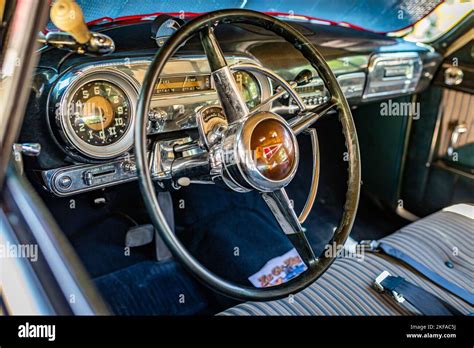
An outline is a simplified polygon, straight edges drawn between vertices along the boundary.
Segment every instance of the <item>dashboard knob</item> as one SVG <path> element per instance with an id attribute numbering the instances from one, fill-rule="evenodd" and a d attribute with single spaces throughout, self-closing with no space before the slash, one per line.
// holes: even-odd
<path id="1" fill-rule="evenodd" d="M 311 81 L 313 77 L 313 73 L 309 70 L 308 69 L 304 69 L 296 76 L 295 81 L 296 82 L 298 86 L 303 86 L 307 84 Z"/>
<path id="2" fill-rule="evenodd" d="M 211 132 L 209 132 L 207 136 L 209 144 L 213 144 L 222 138 L 224 134 L 227 129 L 227 125 L 222 123 L 218 123 L 220 124 L 216 124 L 212 129 Z"/>
<path id="3" fill-rule="evenodd" d="M 72 178 L 69 176 L 67 175 L 63 175 L 65 176 L 60 177 L 57 182 L 59 187 L 60 186 L 63 189 L 68 189 L 72 184 Z"/>
<path id="4" fill-rule="evenodd" d="M 83 180 L 85 185 L 90 186 L 92 185 L 93 181 L 93 176 L 92 172 L 88 170 L 83 173 Z"/>
<path id="5" fill-rule="evenodd" d="M 149 120 L 153 122 L 158 122 L 162 123 L 168 120 L 168 114 L 166 111 L 159 109 L 151 109 L 148 115 Z"/>
<path id="6" fill-rule="evenodd" d="M 135 173 L 136 171 L 136 164 L 132 161 L 127 161 L 123 163 L 122 167 L 124 172 L 131 173 Z"/>

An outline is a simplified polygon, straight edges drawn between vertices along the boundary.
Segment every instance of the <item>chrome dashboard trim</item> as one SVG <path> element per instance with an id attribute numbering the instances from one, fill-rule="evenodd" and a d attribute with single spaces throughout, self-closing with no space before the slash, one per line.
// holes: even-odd
<path id="1" fill-rule="evenodd" d="M 75 165 L 42 171 L 40 173 L 47 190 L 59 197 L 63 197 L 98 189 L 112 186 L 129 182 L 137 179 L 136 173 L 132 171 L 126 174 L 124 164 L 128 160 L 120 159 L 107 162 L 103 164 L 85 164 Z M 103 176 L 103 183 L 92 183 L 88 185 L 84 183 L 85 178 L 84 174 L 92 170 L 102 168 L 110 168 L 109 171 L 116 170 L 109 176 Z M 66 178 L 70 182 L 70 186 L 62 188 L 60 182 Z M 108 177 L 111 181 L 105 181 Z"/>
<path id="2" fill-rule="evenodd" d="M 382 97 L 390 97 L 412 93 L 416 90 L 421 77 L 423 66 L 419 53 L 415 52 L 399 52 L 395 53 L 384 53 L 374 54 L 370 59 L 368 69 L 368 74 L 366 86 L 362 97 L 364 101 L 375 99 Z M 400 75 L 386 76 L 387 71 L 386 67 L 398 66 L 405 65 L 410 66 L 412 70 L 411 75 Z"/>
<path id="3" fill-rule="evenodd" d="M 299 107 L 300 111 L 304 111 L 306 108 L 304 103 L 300 96 L 296 93 L 290 83 L 289 83 L 284 79 L 275 73 L 270 70 L 260 66 L 253 64 L 243 63 L 245 64 L 237 64 L 231 67 L 232 69 L 242 71 L 257 73 L 261 74 L 272 80 L 274 80 L 280 84 L 288 93 L 290 93 L 293 99 Z M 265 100 L 265 98 L 262 98 L 261 102 Z"/>
<path id="4" fill-rule="evenodd" d="M 58 197 L 65 197 L 94 190 L 131 182 L 137 179 L 135 160 L 134 156 L 130 155 L 102 163 L 94 164 L 80 164 L 46 170 L 37 172 L 42 179 L 44 188 L 51 192 Z M 150 169 L 153 179 L 159 184 L 160 181 L 171 179 L 171 167 L 175 157 L 174 147 L 178 145 L 188 144 L 192 141 L 191 137 L 184 137 L 175 139 L 158 141 L 154 143 L 153 150 L 148 153 L 150 160 Z M 181 156 L 186 157 L 195 155 L 201 152 L 198 148 L 193 148 L 188 150 L 182 151 Z"/>

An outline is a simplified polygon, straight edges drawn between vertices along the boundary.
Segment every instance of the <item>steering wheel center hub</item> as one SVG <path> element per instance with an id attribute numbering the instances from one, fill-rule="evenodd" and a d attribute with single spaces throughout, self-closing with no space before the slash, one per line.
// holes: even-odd
<path id="1" fill-rule="evenodd" d="M 296 148 L 290 132 L 285 125 L 278 121 L 273 119 L 262 121 L 255 126 L 250 137 L 250 150 L 252 154 L 254 163 L 257 171 L 267 179 L 275 181 L 284 180 L 290 175 L 296 160 L 295 156 Z"/>
<path id="2" fill-rule="evenodd" d="M 238 187 L 238 191 L 245 191 L 255 189 L 265 192 L 273 191 L 286 186 L 292 179 L 297 169 L 299 157 L 298 147 L 296 138 L 291 129 L 282 117 L 270 112 L 260 112 L 242 121 L 233 124 L 229 129 L 223 143 L 224 174 L 228 174 L 227 178 Z M 236 188 L 231 184 L 231 188 Z"/>

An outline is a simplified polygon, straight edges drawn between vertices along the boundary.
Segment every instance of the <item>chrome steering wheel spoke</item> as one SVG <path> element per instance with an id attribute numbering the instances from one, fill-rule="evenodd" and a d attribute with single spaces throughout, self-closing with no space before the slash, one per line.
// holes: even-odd
<path id="1" fill-rule="evenodd" d="M 240 63 L 242 62 L 230 66 L 231 70 L 251 72 L 258 73 L 278 83 L 281 88 L 281 90 L 270 97 L 264 100 L 250 111 L 251 114 L 255 113 L 259 111 L 266 105 L 276 100 L 285 94 L 288 93 L 295 102 L 300 112 L 306 111 L 306 107 L 303 100 L 295 90 L 294 88 L 298 83 L 294 81 L 289 82 L 275 72 L 271 70 L 255 64 L 249 63 Z"/>
<path id="2" fill-rule="evenodd" d="M 298 115 L 288 121 L 296 136 L 297 135 L 309 128 L 319 119 L 330 111 L 339 107 L 337 100 L 333 98 L 326 102 L 308 110 L 303 100 L 294 88 L 303 82 L 291 81 L 287 81 L 273 71 L 255 64 L 238 62 L 238 63 L 230 66 L 230 69 L 234 71 L 242 71 L 255 72 L 261 74 L 274 81 L 280 86 L 280 90 L 275 93 L 250 110 L 248 115 L 252 115 L 259 112 L 264 107 L 272 103 L 280 98 L 285 94 L 289 94 L 290 98 L 294 101 L 298 110 Z"/>
<path id="3" fill-rule="evenodd" d="M 304 230 L 294 210 L 293 205 L 288 196 L 285 189 L 283 188 L 272 192 L 265 192 L 261 195 L 269 207 L 283 231 L 298 252 L 302 259 L 309 268 L 318 261 L 317 260 L 304 232 Z"/>
<path id="4" fill-rule="evenodd" d="M 282 88 L 281 90 L 272 95 L 250 110 L 250 114 L 253 114 L 260 111 L 263 108 L 269 104 L 270 104 L 282 97 L 284 95 L 288 93 L 285 89 Z M 295 87 L 296 86 L 296 82 L 291 82 L 289 83 L 291 87 Z"/>
<path id="5" fill-rule="evenodd" d="M 313 125 L 317 121 L 322 117 L 332 110 L 339 108 L 339 103 L 331 98 L 330 100 L 325 103 L 319 105 L 310 110 L 301 113 L 297 116 L 288 121 L 295 135 L 299 134 Z"/>
<path id="6" fill-rule="evenodd" d="M 200 32 L 201 42 L 208 60 L 211 69 L 211 73 L 214 81 L 216 91 L 229 123 L 232 123 L 249 115 L 249 111 L 246 103 L 240 92 L 231 70 L 227 63 L 222 50 L 215 35 L 213 27 L 209 26 Z"/>

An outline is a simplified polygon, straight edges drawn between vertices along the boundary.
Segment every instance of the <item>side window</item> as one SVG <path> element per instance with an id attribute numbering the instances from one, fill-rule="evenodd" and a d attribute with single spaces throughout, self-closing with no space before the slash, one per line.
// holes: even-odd
<path id="1" fill-rule="evenodd" d="M 6 316 L 8 313 L 6 309 L 6 306 L 4 302 L 3 296 L 0 292 L 0 316 Z"/>

